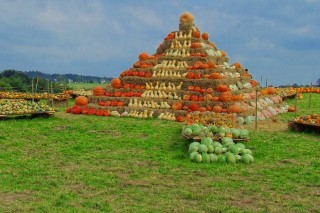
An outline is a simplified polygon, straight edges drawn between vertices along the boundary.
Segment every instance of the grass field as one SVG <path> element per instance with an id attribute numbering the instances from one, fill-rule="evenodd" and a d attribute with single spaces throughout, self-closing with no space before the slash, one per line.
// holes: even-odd
<path id="1" fill-rule="evenodd" d="M 105 87 L 106 85 L 107 84 L 93 83 L 71 83 L 67 85 L 74 90 L 79 90 L 83 89 L 85 90 L 89 90 L 95 87 L 96 86 L 100 86 Z"/>
<path id="2" fill-rule="evenodd" d="M 162 121 L 155 119 L 146 120 L 130 118 L 101 117 L 64 114 L 63 108 L 52 118 L 20 119 L 0 120 L 0 212 L 137 212 L 319 212 L 320 194 L 320 135 L 313 133 L 300 133 L 288 131 L 286 121 L 294 116 L 291 112 L 272 120 L 259 123 L 257 131 L 251 131 L 250 140 L 247 145 L 253 152 L 255 159 L 254 164 L 198 164 L 190 162 L 187 151 L 189 141 L 180 137 L 182 123 Z M 298 114 L 309 113 L 320 113 L 320 95 L 313 95 L 311 108 L 308 108 L 308 95 L 303 99 L 298 101 Z M 294 101 L 290 100 L 288 104 L 293 105 Z"/>

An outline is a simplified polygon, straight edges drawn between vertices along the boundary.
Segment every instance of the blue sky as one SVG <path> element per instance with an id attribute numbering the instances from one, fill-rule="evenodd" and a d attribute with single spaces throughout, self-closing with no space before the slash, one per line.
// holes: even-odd
<path id="1" fill-rule="evenodd" d="M 143 0 L 131 0 L 113 1 L 91 0 L 0 0 L 0 70 L 13 69 L 26 71 L 31 70 L 36 70 L 48 73 L 71 73 L 100 76 L 115 77 L 128 68 L 136 61 L 139 53 L 145 51 L 151 54 L 155 53 L 156 49 L 168 33 L 178 29 L 181 12 L 188 11 L 194 14 L 196 24 L 202 32 L 208 32 L 211 40 L 216 44 L 218 48 L 226 51 L 231 63 L 238 61 L 251 72 L 255 79 L 260 80 L 262 75 L 263 83 L 267 79 L 269 83 L 275 85 L 296 83 L 301 84 L 309 84 L 320 78 L 320 0 L 212 0 L 199 0 L 195 1 L 187 0 L 163 0 L 159 1 Z"/>

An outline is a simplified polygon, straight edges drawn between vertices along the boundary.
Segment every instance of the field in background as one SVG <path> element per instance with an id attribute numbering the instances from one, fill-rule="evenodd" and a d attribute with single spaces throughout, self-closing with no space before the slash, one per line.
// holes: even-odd
<path id="1" fill-rule="evenodd" d="M 259 123 L 257 132 L 253 130 L 254 125 L 247 127 L 251 130 L 250 141 L 245 145 L 252 150 L 256 161 L 252 164 L 198 164 L 190 162 L 188 154 L 188 141 L 180 136 L 181 130 L 183 124 L 155 119 L 140 119 L 73 115 L 64 113 L 65 108 L 61 108 L 59 112 L 52 118 L 20 119 L 12 119 L 0 121 L 0 211 L 5 212 L 44 212 L 48 211 L 67 212 L 93 212 L 97 211 L 130 212 L 230 212 L 319 212 L 320 194 L 319 160 L 320 140 L 319 134 L 291 132 L 287 130 L 287 120 L 293 118 L 294 114 L 290 113 Z M 298 100 L 298 115 L 309 113 L 320 113 L 320 94 L 313 94 L 311 108 L 308 107 L 308 95 L 302 100 Z M 295 100 L 289 100 L 288 104 L 293 105 Z"/>
<path id="2" fill-rule="evenodd" d="M 92 83 L 71 83 L 67 85 L 73 90 L 82 90 L 80 89 L 88 90 L 92 89 L 96 86 L 100 86 L 104 87 L 108 84 Z"/>

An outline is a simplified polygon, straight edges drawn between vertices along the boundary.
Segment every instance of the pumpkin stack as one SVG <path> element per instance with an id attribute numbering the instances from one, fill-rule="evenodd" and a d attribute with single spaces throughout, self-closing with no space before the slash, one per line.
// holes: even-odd
<path id="1" fill-rule="evenodd" d="M 230 63 L 225 51 L 218 49 L 214 43 L 209 40 L 209 34 L 201 31 L 194 25 L 194 17 L 191 13 L 185 12 L 180 17 L 179 31 L 170 32 L 159 46 L 154 54 L 150 55 L 145 52 L 139 54 L 138 59 L 130 68 L 122 72 L 119 77 L 112 80 L 111 85 L 106 87 L 105 91 L 101 91 L 101 88 L 95 88 L 93 96 L 89 97 L 89 106 L 99 108 L 107 108 L 120 114 L 141 118 L 154 117 L 171 120 L 175 120 L 185 116 L 191 111 L 209 111 L 234 113 L 243 118 L 255 115 L 255 98 L 257 89 L 258 99 L 257 106 L 259 119 L 264 119 L 287 111 L 287 106 L 272 88 L 261 90 L 257 81 L 253 80 L 251 74 L 238 62 Z"/>

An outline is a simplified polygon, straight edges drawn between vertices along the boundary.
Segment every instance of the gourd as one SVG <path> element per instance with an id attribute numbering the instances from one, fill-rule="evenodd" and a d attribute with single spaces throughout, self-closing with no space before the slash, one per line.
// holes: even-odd
<path id="1" fill-rule="evenodd" d="M 77 106 L 83 106 L 88 104 L 88 98 L 84 96 L 78 96 L 77 98 L 76 96 L 75 103 Z"/>
<path id="2" fill-rule="evenodd" d="M 104 88 L 100 86 L 96 86 L 93 90 L 93 95 L 96 96 L 102 96 L 106 93 L 105 92 Z"/>
<path id="3" fill-rule="evenodd" d="M 183 12 L 180 17 L 180 23 L 192 23 L 194 20 L 194 16 L 189 12 Z"/>
<path id="4" fill-rule="evenodd" d="M 114 78 L 113 80 L 112 78 L 111 85 L 113 88 L 121 88 L 122 87 L 122 83 L 121 79 L 117 78 Z"/>

